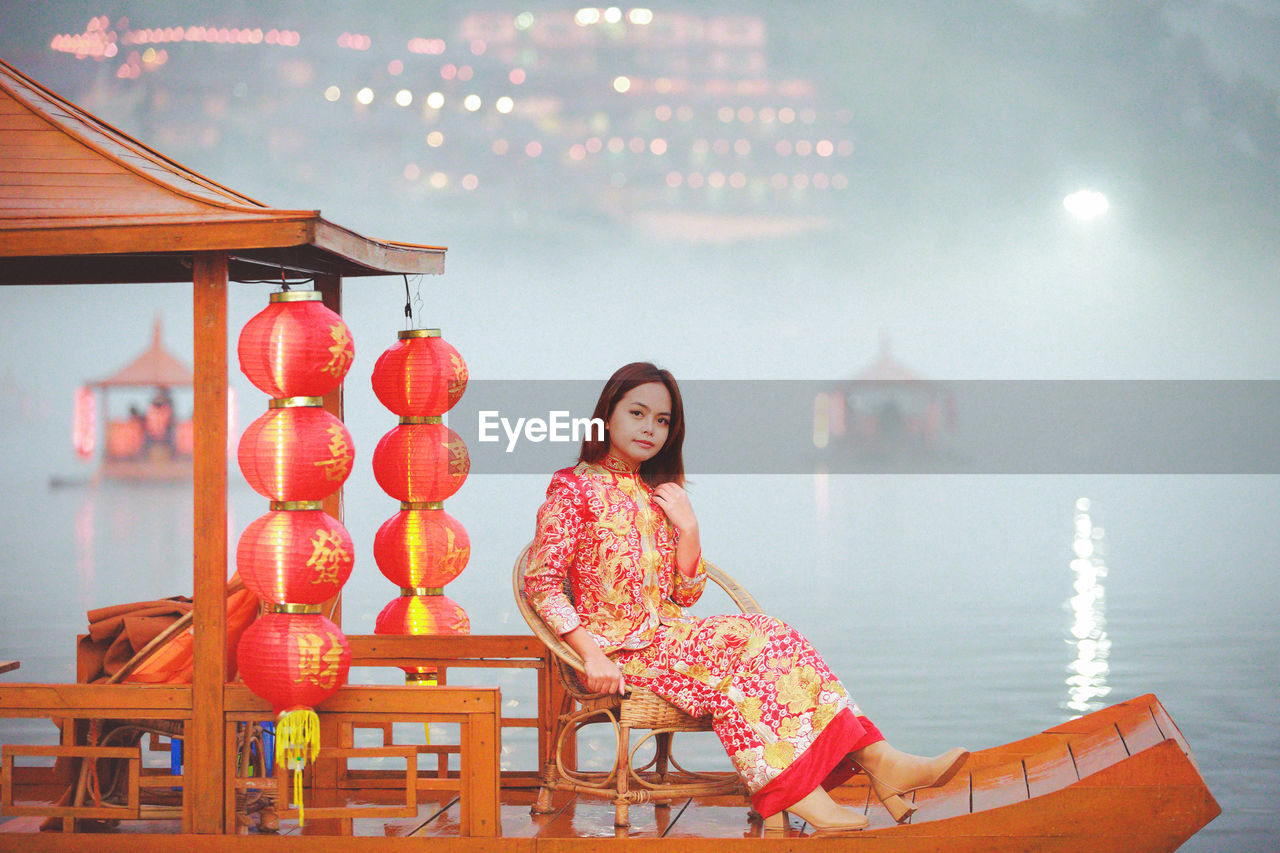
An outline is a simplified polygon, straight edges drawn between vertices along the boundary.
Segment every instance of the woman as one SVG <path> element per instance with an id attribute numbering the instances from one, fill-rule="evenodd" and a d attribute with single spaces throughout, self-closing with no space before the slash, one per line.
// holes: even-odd
<path id="1" fill-rule="evenodd" d="M 585 661 L 585 683 L 591 691 L 624 693 L 627 685 L 646 687 L 696 717 L 711 713 L 717 733 L 752 795 L 752 805 L 764 817 L 790 810 L 824 835 L 857 831 L 869 824 L 862 812 L 839 805 L 826 793 L 860 769 L 871 777 L 874 792 L 899 823 L 915 810 L 900 795 L 919 788 L 943 784 L 956 773 L 969 754 L 960 748 L 928 760 L 895 750 L 858 708 L 813 648 L 796 630 L 761 614 L 692 618 L 682 612 L 702 594 L 706 579 L 696 518 L 683 487 L 683 409 L 678 386 L 669 372 L 639 361 L 620 368 L 603 388 L 593 416 L 606 423 L 604 438 L 584 440 L 578 465 L 555 473 L 540 511 L 525 586 L 526 597 L 548 625 L 563 636 Z M 563 592 L 566 576 L 572 584 L 573 601 Z"/>

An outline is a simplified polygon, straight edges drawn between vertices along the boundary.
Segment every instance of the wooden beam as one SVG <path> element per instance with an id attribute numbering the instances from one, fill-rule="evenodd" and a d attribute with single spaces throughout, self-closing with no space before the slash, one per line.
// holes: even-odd
<path id="1" fill-rule="evenodd" d="M 375 713 L 387 716 L 399 714 L 411 715 L 420 714 L 443 718 L 459 718 L 475 714 L 500 715 L 499 690 L 488 687 L 422 687 L 382 685 L 364 686 L 346 685 L 315 706 L 319 714 Z M 225 709 L 228 714 L 247 719 L 273 719 L 274 715 L 270 703 L 254 694 L 242 684 L 230 683 L 225 686 Z"/>
<path id="2" fill-rule="evenodd" d="M 342 281 L 340 275 L 330 274 L 315 275 L 315 288 L 322 296 L 323 304 L 338 315 L 342 315 Z M 312 765 L 314 786 L 333 789 L 338 783 L 338 763 L 334 761 L 318 761 Z M 324 409 L 340 420 L 344 420 L 343 392 L 344 384 L 324 396 Z M 343 519 L 343 488 L 338 489 L 323 500 L 323 511 L 341 523 Z M 323 608 L 333 622 L 340 628 L 342 624 L 342 593 L 340 589 L 333 598 L 323 604 Z M 332 746 L 340 735 L 335 724 L 330 717 L 322 717 L 320 723 L 320 737 L 323 744 Z"/>
<path id="3" fill-rule="evenodd" d="M 318 216 L 315 212 L 288 212 L 278 216 L 256 215 L 230 215 L 134 216 L 122 215 L 99 218 L 67 217 L 37 217 L 0 229 L 0 257 L 143 253 L 161 251 L 223 252 L 233 250 L 306 245 L 312 241 Z"/>
<path id="4" fill-rule="evenodd" d="M 88 718 L 110 718 L 124 716 L 165 719 L 183 719 L 191 716 L 192 703 L 190 686 L 183 685 L 6 683 L 0 691 L 0 717 L 31 717 L 42 716 Z"/>
<path id="5" fill-rule="evenodd" d="M 376 241 L 362 236 L 323 219 L 317 219 L 312 240 L 313 245 L 383 273 L 423 274 L 438 275 L 444 273 L 446 247 L 441 247 Z"/>
<path id="6" fill-rule="evenodd" d="M 337 314 L 342 315 L 342 281 L 339 275 L 317 275 L 315 279 L 315 289 L 322 294 L 323 304 Z M 344 385 L 340 384 L 335 390 L 324 396 L 324 409 L 340 420 L 344 420 L 344 410 L 343 399 Z M 341 487 L 323 500 L 323 511 L 340 522 L 343 521 L 343 491 Z M 339 628 L 342 624 L 342 598 L 340 590 L 335 598 L 325 603 L 324 610 Z"/>
<path id="7" fill-rule="evenodd" d="M 227 680 L 226 645 L 227 511 L 227 298 L 228 258 L 226 252 L 207 252 L 194 255 L 194 424 L 194 658 L 193 689 L 194 715 L 186 733 L 186 777 L 192 781 L 186 794 L 194 804 L 191 831 L 202 834 L 223 833 L 224 814 L 223 687 Z"/>
<path id="8" fill-rule="evenodd" d="M 547 655 L 545 645 L 533 635 L 512 635 L 413 636 L 397 635 L 348 635 L 351 646 L 353 665 L 369 665 L 379 661 L 392 661 L 411 658 L 435 658 L 462 661 L 470 659 L 544 659 Z"/>

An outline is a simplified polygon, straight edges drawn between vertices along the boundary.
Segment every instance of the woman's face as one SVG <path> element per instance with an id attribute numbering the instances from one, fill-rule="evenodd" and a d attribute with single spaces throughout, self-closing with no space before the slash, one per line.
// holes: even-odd
<path id="1" fill-rule="evenodd" d="M 615 407 L 607 425 L 611 453 L 614 457 L 637 467 L 643 462 L 655 456 L 662 448 L 667 438 L 671 420 L 671 398 L 666 386 L 660 382 L 650 382 L 635 387 L 624 394 Z"/>

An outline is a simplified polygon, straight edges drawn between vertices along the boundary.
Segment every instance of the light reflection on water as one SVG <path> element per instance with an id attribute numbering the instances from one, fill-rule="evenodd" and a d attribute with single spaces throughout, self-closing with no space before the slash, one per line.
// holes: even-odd
<path id="1" fill-rule="evenodd" d="M 1078 716 L 1103 708 L 1106 703 L 1101 700 L 1112 691 L 1107 682 L 1111 642 L 1106 631 L 1106 593 L 1102 580 L 1108 576 L 1103 550 L 1104 529 L 1094 525 L 1091 513 L 1092 506 L 1089 498 L 1080 498 L 1075 505 L 1073 555 L 1070 566 L 1074 576 L 1074 595 L 1069 598 L 1066 605 L 1072 615 L 1069 643 L 1075 646 L 1076 657 L 1068 667 L 1068 699 L 1064 706 Z"/>

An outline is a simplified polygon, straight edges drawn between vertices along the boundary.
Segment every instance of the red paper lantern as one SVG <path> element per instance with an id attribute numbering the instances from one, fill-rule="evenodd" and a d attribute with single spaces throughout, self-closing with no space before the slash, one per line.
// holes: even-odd
<path id="1" fill-rule="evenodd" d="M 439 329 L 423 329 L 399 332 L 397 341 L 378 358 L 372 374 L 372 388 L 383 405 L 401 417 L 440 416 L 453 407 L 464 392 L 468 379 L 468 372 L 465 362 L 455 348 L 441 338 Z"/>
<path id="2" fill-rule="evenodd" d="M 331 621 L 319 613 L 291 613 L 267 612 L 247 629 L 238 644 L 237 659 L 240 676 L 253 692 L 270 702 L 277 714 L 312 707 L 334 692 L 346 682 L 350 661 L 350 645 L 343 632 Z"/>
<path id="3" fill-rule="evenodd" d="M 460 605 L 443 595 L 434 593 L 403 595 L 388 603 L 377 617 L 375 624 L 375 634 L 420 636 L 427 635 L 465 635 L 470 633 L 469 617 Z M 402 667 L 409 677 L 426 677 L 435 674 L 435 666 Z"/>
<path id="4" fill-rule="evenodd" d="M 240 536 L 236 554 L 237 568 L 247 587 L 259 598 L 275 603 L 318 604 L 335 597 L 351 573 L 354 560 L 354 549 L 352 539 L 343 525 L 319 509 L 271 511 L 252 522 Z"/>
<path id="5" fill-rule="evenodd" d="M 428 503 L 426 509 L 405 509 L 388 519 L 377 532 L 374 541 L 374 558 L 383 575 L 394 584 L 401 587 L 442 587 L 458 576 L 466 566 L 470 555 L 470 541 L 466 530 L 459 522 L 437 505 Z"/>
<path id="6" fill-rule="evenodd" d="M 274 398 L 302 396 L 323 396 L 339 386 L 352 364 L 354 349 L 348 327 L 339 315 L 322 304 L 322 294 L 316 291 L 292 291 L 270 294 L 270 304 L 250 320 L 241 331 L 237 349 L 241 370 L 255 386 Z"/>
<path id="7" fill-rule="evenodd" d="M 96 436 L 96 412 L 95 399 L 92 389 L 87 386 L 81 386 L 76 393 L 73 420 L 73 445 L 77 454 L 83 458 L 90 458 L 95 450 Z"/>
<path id="8" fill-rule="evenodd" d="M 415 503 L 444 500 L 456 493 L 466 479 L 470 466 L 469 454 L 462 438 L 442 423 L 438 418 L 405 419 L 382 438 L 373 454 L 373 467 L 375 478 L 383 491 L 403 502 Z"/>
<path id="9" fill-rule="evenodd" d="M 354 451 L 350 434 L 341 421 L 319 406 L 318 398 L 302 397 L 272 401 L 270 410 L 253 422 L 245 431 L 239 443 L 238 460 L 247 482 L 259 493 L 274 501 L 310 501 L 321 500 L 338 489 L 349 476 L 354 459 Z"/>

